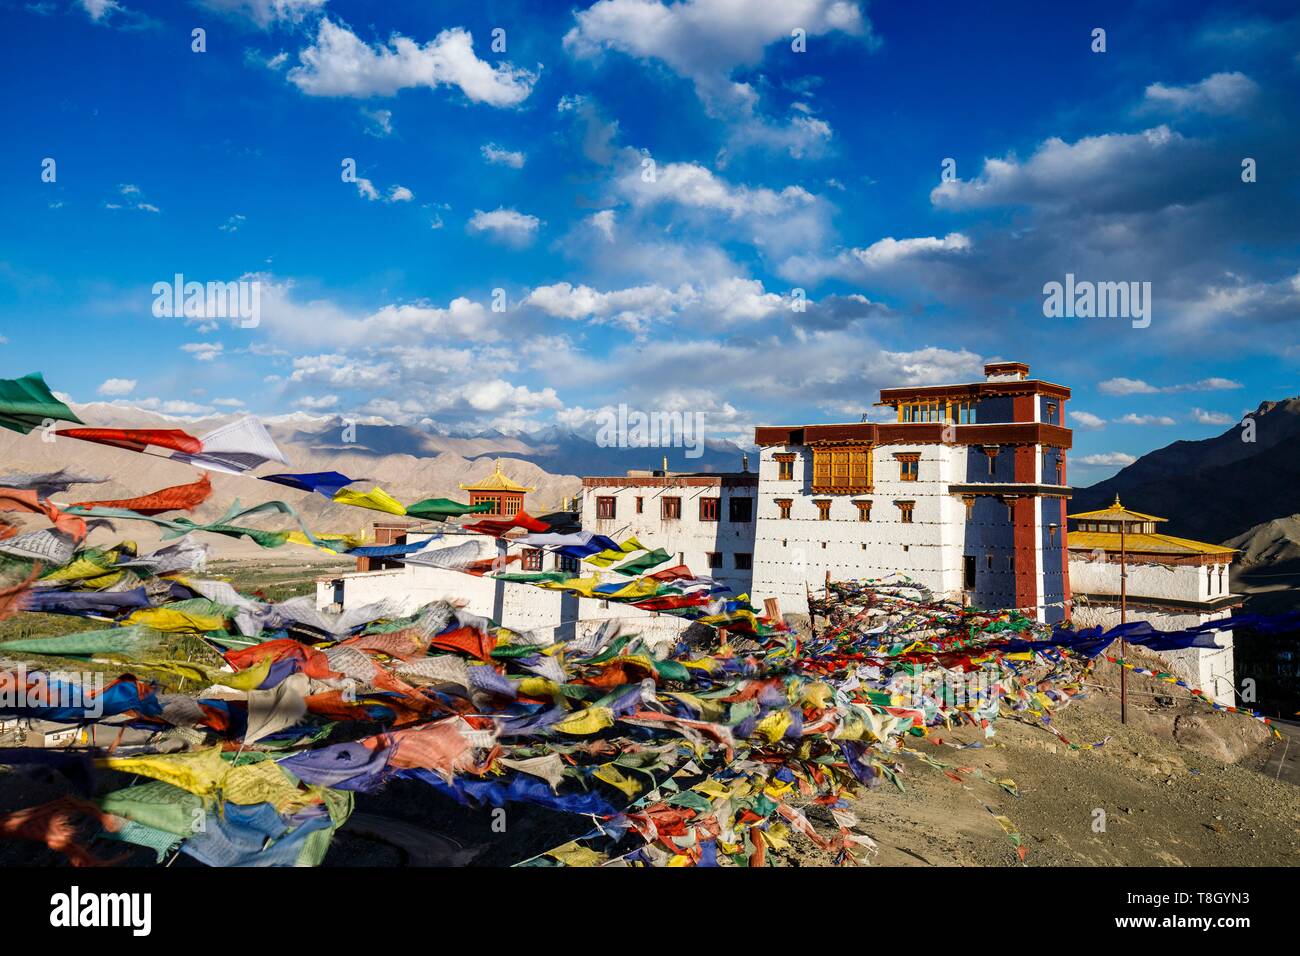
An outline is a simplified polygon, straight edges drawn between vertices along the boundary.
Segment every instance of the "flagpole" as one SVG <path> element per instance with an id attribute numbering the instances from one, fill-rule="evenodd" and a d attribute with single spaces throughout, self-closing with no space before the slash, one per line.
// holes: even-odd
<path id="1" fill-rule="evenodd" d="M 1121 548 L 1121 570 L 1120 599 L 1121 625 L 1126 624 L 1126 580 L 1127 576 L 1126 561 L 1126 521 L 1121 515 L 1120 524 Z M 1121 662 L 1120 670 L 1121 724 L 1127 724 L 1127 669 Z M 1121 634 L 1121 661 L 1126 660 L 1127 648 L 1127 642 Z"/>

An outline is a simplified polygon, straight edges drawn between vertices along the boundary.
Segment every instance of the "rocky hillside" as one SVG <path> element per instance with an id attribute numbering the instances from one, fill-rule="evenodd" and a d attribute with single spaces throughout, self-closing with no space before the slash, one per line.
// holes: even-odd
<path id="1" fill-rule="evenodd" d="M 458 486 L 490 474 L 495 460 L 512 479 L 538 489 L 527 498 L 528 509 L 539 514 L 559 507 L 565 498 L 579 493 L 582 481 L 574 474 L 554 474 L 513 452 L 527 449 L 505 441 L 420 435 L 418 430 L 378 424 L 358 425 L 355 443 L 342 442 L 342 424 L 329 419 L 291 416 L 266 422 L 269 430 L 291 465 L 266 465 L 255 473 L 338 471 L 362 480 L 352 487 L 366 491 L 377 483 L 400 501 L 411 502 L 428 497 L 467 498 Z M 167 459 L 71 439 L 44 441 L 38 432 L 26 436 L 0 430 L 0 478 L 16 472 L 47 472 L 65 468 L 105 479 L 102 483 L 76 485 L 55 499 L 65 502 L 129 497 L 197 479 L 194 467 Z M 198 520 L 215 520 L 235 499 L 247 506 L 274 499 L 284 500 L 299 510 L 309 527 L 317 531 L 359 532 L 383 517 L 382 513 L 333 504 L 326 498 L 243 476 L 210 473 L 215 492 L 193 515 Z M 84 421 L 95 426 L 179 428 L 198 436 L 231 419 L 227 417 L 194 422 L 103 404 L 73 407 Z M 91 539 L 97 542 L 124 537 L 151 544 L 159 535 L 148 523 L 122 521 L 115 530 L 98 532 Z M 257 547 L 210 534 L 204 538 L 219 555 L 256 554 Z M 284 517 L 248 521 L 260 527 L 289 527 Z"/>
<path id="2" fill-rule="evenodd" d="M 1200 441 L 1180 441 L 1146 454 L 1108 480 L 1076 490 L 1071 505 L 1073 512 L 1102 507 L 1119 495 L 1126 506 L 1169 518 L 1162 532 L 1238 547 L 1253 560 L 1275 560 L 1284 550 L 1296 548 L 1297 516 L 1300 512 L 1300 397 L 1261 404 L 1253 415 L 1254 435 L 1241 425 L 1233 426 L 1218 436 Z"/>

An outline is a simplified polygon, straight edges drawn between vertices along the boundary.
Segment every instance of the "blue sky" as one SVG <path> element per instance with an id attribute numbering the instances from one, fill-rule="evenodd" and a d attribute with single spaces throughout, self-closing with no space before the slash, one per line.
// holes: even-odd
<path id="1" fill-rule="evenodd" d="M 0 48 L 8 93 L 0 197 L 0 375 L 38 371 L 75 401 L 110 400 L 187 416 L 243 408 L 266 415 L 305 411 L 474 428 L 532 428 L 557 422 L 590 432 L 606 406 L 704 412 L 710 437 L 751 439 L 754 424 L 857 420 L 885 386 L 977 380 L 986 359 L 1026 360 L 1036 375 L 1074 388 L 1072 482 L 1086 485 L 1153 447 L 1219 433 L 1261 402 L 1300 394 L 1300 186 L 1295 175 L 1300 147 L 1300 18 L 1291 4 L 1087 3 L 918 4 L 835 0 L 363 3 L 340 0 L 29 0 L 4 5 Z M 154 317 L 152 287 L 180 272 L 188 281 L 258 281 L 262 312 L 256 329 L 222 319 Z M 1042 286 L 1069 273 L 1090 281 L 1151 282 L 1152 320 L 1044 317 Z M 1241 181 L 1245 157 L 1256 161 L 1256 182 Z M 1106 52 L 1092 52 L 1096 27 L 1106 30 Z M 193 29 L 205 30 L 206 51 L 192 51 Z M 355 160 L 357 182 L 341 178 L 344 160 Z M 55 159 L 55 181 L 42 181 L 44 159 Z"/>

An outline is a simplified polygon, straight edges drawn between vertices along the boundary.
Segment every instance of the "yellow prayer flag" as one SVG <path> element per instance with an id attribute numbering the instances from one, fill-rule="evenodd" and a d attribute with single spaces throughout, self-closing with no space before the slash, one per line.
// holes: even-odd
<path id="1" fill-rule="evenodd" d="M 587 709 L 574 712 L 552 726 L 554 730 L 564 733 L 579 735 L 592 734 L 612 725 L 614 721 L 612 711 L 606 707 L 592 707 Z"/>
<path id="2" fill-rule="evenodd" d="M 401 516 L 406 514 L 406 509 L 402 504 L 378 487 L 373 487 L 371 491 L 362 493 L 347 488 L 341 489 L 334 494 L 333 500 L 342 504 L 370 509 Z"/>

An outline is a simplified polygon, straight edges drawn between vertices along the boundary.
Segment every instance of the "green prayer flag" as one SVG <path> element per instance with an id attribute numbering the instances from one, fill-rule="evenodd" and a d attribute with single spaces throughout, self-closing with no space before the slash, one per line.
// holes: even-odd
<path id="1" fill-rule="evenodd" d="M 48 420 L 60 420 L 80 424 L 84 424 L 67 405 L 57 399 L 46 384 L 41 373 L 35 372 L 17 379 L 0 379 L 0 426 L 25 434 L 42 425 Z"/>
<path id="2" fill-rule="evenodd" d="M 656 549 L 638 558 L 620 565 L 612 570 L 627 575 L 639 575 L 673 558 L 668 552 L 661 548 Z"/>
<path id="3" fill-rule="evenodd" d="M 406 507 L 406 515 L 414 517 L 441 521 L 447 518 L 469 514 L 492 512 L 493 506 L 490 502 L 471 506 L 443 498 L 426 499 Z"/>

